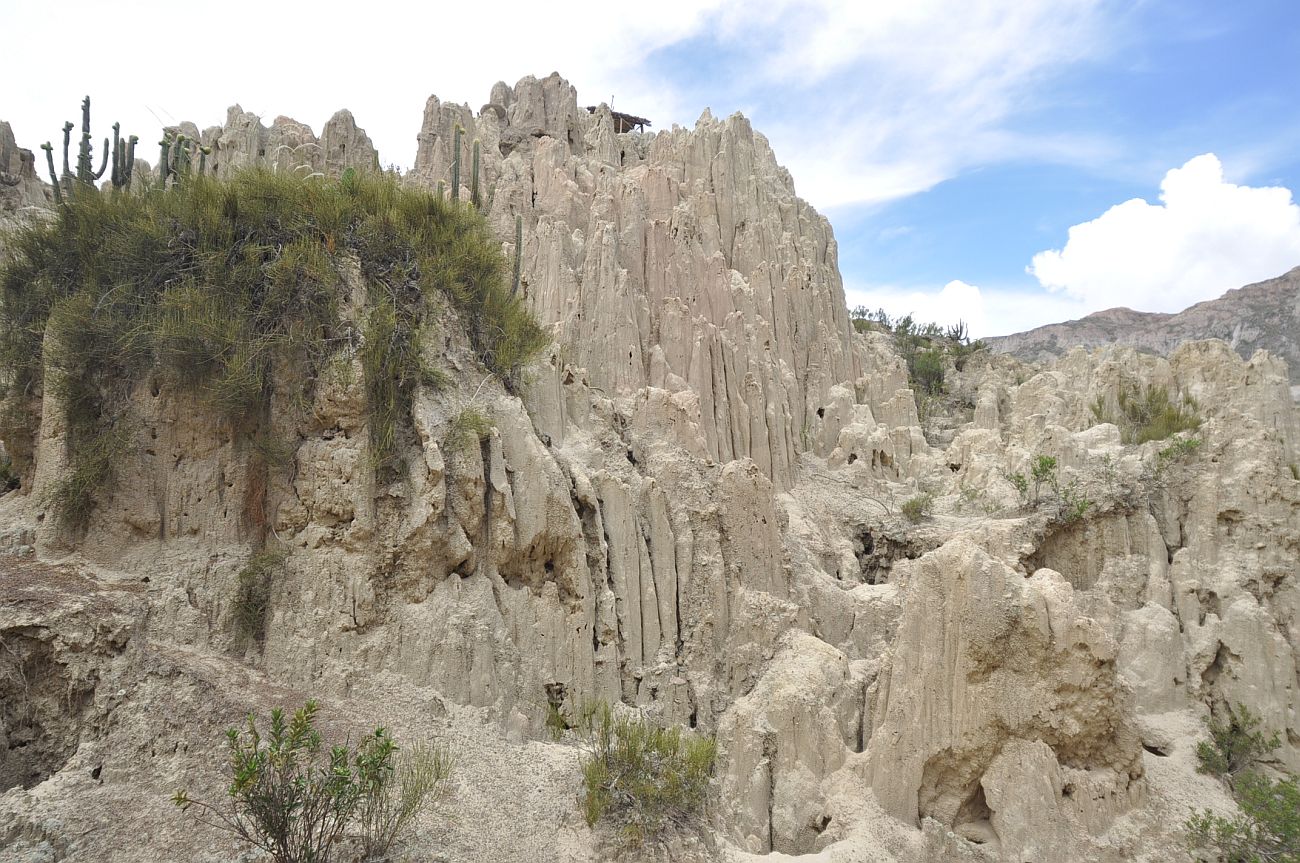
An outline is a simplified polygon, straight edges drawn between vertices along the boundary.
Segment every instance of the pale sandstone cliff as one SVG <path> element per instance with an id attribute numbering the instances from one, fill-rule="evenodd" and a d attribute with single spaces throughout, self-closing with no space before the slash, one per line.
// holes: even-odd
<path id="1" fill-rule="evenodd" d="M 1167 360 L 1118 349 L 1072 352 L 1044 370 L 989 356 L 950 373 L 952 443 L 931 444 L 888 338 L 849 329 L 830 226 L 799 198 L 763 139 L 739 116 L 651 135 L 615 134 L 608 111 L 581 112 L 571 86 L 556 76 L 497 85 L 481 113 L 429 99 L 412 183 L 446 178 L 453 121 L 483 142 L 489 218 L 508 244 L 523 215 L 527 295 L 557 339 L 521 400 L 486 375 L 448 311 L 436 349 L 455 386 L 419 392 L 406 476 L 379 486 L 370 465 L 358 359 L 342 354 L 303 413 L 278 396 L 271 413 L 279 436 L 299 442 L 293 463 L 259 483 L 245 450 L 177 393 L 144 387 L 133 397 L 126 477 L 80 538 L 61 533 L 41 501 L 64 464 L 61 407 L 49 397 L 25 487 L 0 499 L 7 559 L 0 557 L 3 724 L 0 860 L 234 860 L 235 847 L 169 813 L 166 795 L 184 781 L 218 790 L 218 729 L 247 710 L 321 694 L 335 731 L 385 722 L 404 734 L 447 736 L 466 754 L 450 827 L 426 823 L 413 850 L 454 860 L 594 860 L 606 853 L 575 811 L 576 751 L 541 736 L 546 707 L 594 696 L 638 706 L 655 718 L 719 734 L 718 803 L 709 839 L 671 852 L 676 859 L 943 860 L 1168 860 L 1190 806 L 1229 806 L 1217 783 L 1194 773 L 1194 746 L 1209 706 L 1245 701 L 1286 737 L 1281 758 L 1300 768 L 1300 705 L 1296 689 L 1300 540 L 1300 430 L 1283 363 L 1263 353 L 1244 361 L 1219 341 L 1185 344 Z M 233 108 L 225 126 L 202 134 L 225 144 L 218 172 L 258 161 L 325 173 L 374 164 L 349 114 L 335 138 L 281 118 L 271 129 Z M 1184 461 L 1162 462 L 1159 443 L 1124 447 L 1114 426 L 1095 424 L 1088 405 L 1135 380 L 1194 394 L 1206 412 L 1202 446 Z M 260 539 L 262 511 L 272 540 L 288 549 L 264 646 L 237 646 L 229 619 L 236 573 Z M 1053 503 L 1022 509 L 1006 476 L 1049 452 L 1099 505 L 1082 522 L 1063 523 Z M 495 428 L 480 447 L 447 439 L 452 419 L 467 406 L 485 411 Z M 935 519 L 909 526 L 897 512 L 920 489 L 937 496 Z"/>

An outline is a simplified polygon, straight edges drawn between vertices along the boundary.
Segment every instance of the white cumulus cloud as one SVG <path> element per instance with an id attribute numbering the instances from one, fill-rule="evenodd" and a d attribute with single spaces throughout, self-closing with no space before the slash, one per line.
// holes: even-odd
<path id="1" fill-rule="evenodd" d="M 1300 264 L 1300 211 L 1287 188 L 1239 186 L 1225 181 L 1221 163 L 1214 154 L 1204 154 L 1167 173 L 1160 187 L 1159 204 L 1135 198 L 1112 207 L 1094 220 L 1071 227 L 1064 248 L 1035 254 L 1028 269 L 1046 289 L 1077 300 L 1091 312 L 1120 305 L 1144 311 L 1176 312 L 1194 303 L 1220 296 L 1226 290 L 1276 276 Z"/>
<path id="2" fill-rule="evenodd" d="M 847 304 L 852 308 L 864 305 L 870 312 L 882 307 L 892 318 L 910 314 L 919 322 L 934 322 L 948 327 L 960 321 L 967 323 L 972 339 L 1020 332 L 1044 325 L 1081 317 L 1091 311 L 1077 299 L 1036 289 L 1030 291 L 982 288 L 959 280 L 952 280 L 939 289 L 846 285 Z"/>

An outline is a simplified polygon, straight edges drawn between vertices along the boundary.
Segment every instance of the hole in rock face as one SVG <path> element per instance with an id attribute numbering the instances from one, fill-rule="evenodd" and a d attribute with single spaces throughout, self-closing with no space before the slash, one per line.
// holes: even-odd
<path id="1" fill-rule="evenodd" d="M 850 453 L 850 454 L 847 460 L 847 464 L 853 464 L 858 458 L 856 453 Z"/>
<path id="2" fill-rule="evenodd" d="M 0 652 L 0 738 L 0 793 L 15 787 L 30 789 L 59 771 L 75 753 L 80 742 L 81 716 L 93 702 L 94 683 L 73 679 L 65 666 L 55 660 L 51 643 L 10 631 L 0 636 L 6 649 Z"/>
<path id="3" fill-rule="evenodd" d="M 891 537 L 878 527 L 863 526 L 853 540 L 853 549 L 860 568 L 861 581 L 871 585 L 887 583 L 894 563 L 899 560 L 915 560 L 930 548 L 909 537 Z"/>
<path id="4" fill-rule="evenodd" d="M 1147 744 L 1143 743 L 1143 749 L 1146 751 L 1157 757 L 1167 757 L 1169 754 L 1165 747 Z"/>
<path id="5" fill-rule="evenodd" d="M 816 412 L 817 416 L 820 418 L 824 418 L 825 412 L 825 407 L 819 407 Z"/>

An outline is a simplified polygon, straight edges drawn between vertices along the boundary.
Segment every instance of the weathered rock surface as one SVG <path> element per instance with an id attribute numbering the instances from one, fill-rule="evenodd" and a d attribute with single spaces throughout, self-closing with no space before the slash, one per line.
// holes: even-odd
<path id="1" fill-rule="evenodd" d="M 6 218 L 26 207 L 48 207 L 52 201 L 36 172 L 35 156 L 31 150 L 18 147 L 9 122 L 0 121 L 0 219 Z"/>
<path id="2" fill-rule="evenodd" d="M 1283 360 L 1261 351 L 1246 361 L 1220 341 L 1185 343 L 1165 359 L 1124 348 L 1072 352 L 1041 367 L 990 354 L 948 371 L 949 399 L 923 422 L 889 337 L 850 330 L 829 225 L 801 200 L 762 137 L 740 116 L 650 134 L 616 133 L 608 109 L 580 110 L 570 85 L 554 76 L 496 85 L 482 111 L 428 100 L 412 184 L 448 181 L 454 123 L 464 127 L 461 200 L 467 199 L 471 142 L 481 141 L 486 214 L 511 253 L 516 215 L 524 219 L 524 290 L 557 339 L 521 395 L 510 394 L 480 365 L 451 312 L 430 344 L 451 385 L 418 391 L 403 475 L 375 479 L 358 357 L 343 351 L 320 378 L 305 409 L 278 391 L 269 408 L 273 433 L 298 443 L 290 464 L 269 468 L 181 393 L 141 386 L 121 420 L 131 434 L 114 491 L 101 501 L 84 536 L 62 531 L 44 501 L 67 465 L 62 405 L 41 393 L 42 421 L 17 490 L 0 498 L 0 571 L 24 589 L 0 591 L 4 753 L 0 751 L 0 859 L 235 859 L 236 846 L 176 819 L 165 799 L 182 782 L 219 794 L 219 729 L 245 711 L 320 695 L 339 733 L 383 722 L 402 735 L 439 735 L 464 752 L 451 826 L 421 825 L 413 851 L 459 860 L 597 860 L 614 854 L 577 814 L 577 749 L 540 741 L 546 712 L 601 697 L 719 737 L 714 839 L 688 852 L 697 859 L 847 861 L 1165 861 L 1193 807 L 1228 805 L 1220 786 L 1195 772 L 1194 748 L 1207 713 L 1243 701 L 1284 737 L 1283 762 L 1300 768 L 1296 665 L 1300 643 L 1300 428 Z M 247 163 L 331 174 L 375 161 L 351 115 L 337 115 L 320 135 L 284 117 L 269 126 L 235 108 L 223 127 L 185 133 L 221 143 L 218 175 Z M 1128 445 L 1090 407 L 1137 383 L 1195 396 L 1203 414 L 1198 446 Z M 237 572 L 264 540 L 285 550 L 263 643 L 239 642 L 231 622 Z M 1026 503 L 1007 479 L 1042 453 L 1058 458 L 1061 488 L 1094 504 L 1072 519 L 1058 491 Z M 39 666 L 53 682 L 15 710 L 16 673 Z M 449 434 L 466 408 L 484 413 L 492 430 L 476 442 Z M 899 515 L 902 503 L 923 492 L 934 498 L 934 517 L 913 525 Z M 59 710 L 54 691 L 76 691 L 78 709 Z"/>

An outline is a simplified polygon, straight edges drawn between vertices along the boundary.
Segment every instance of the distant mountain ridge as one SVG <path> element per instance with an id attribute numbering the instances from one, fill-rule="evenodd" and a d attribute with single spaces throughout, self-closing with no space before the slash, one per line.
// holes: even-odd
<path id="1" fill-rule="evenodd" d="M 1289 367 L 1293 394 L 1300 400 L 1300 266 L 1279 277 L 1227 291 L 1222 297 L 1196 304 L 1176 314 L 1140 312 L 1122 307 L 1097 312 L 1078 320 L 1043 326 L 1025 332 L 983 340 L 996 352 L 1011 354 L 1026 360 L 1039 361 L 1062 355 L 1074 346 L 1095 347 L 1116 343 L 1155 353 L 1167 354 L 1184 341 L 1211 338 L 1221 338 L 1246 359 L 1261 347 L 1285 359 Z"/>

